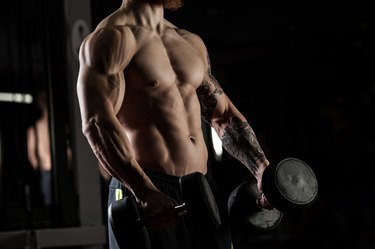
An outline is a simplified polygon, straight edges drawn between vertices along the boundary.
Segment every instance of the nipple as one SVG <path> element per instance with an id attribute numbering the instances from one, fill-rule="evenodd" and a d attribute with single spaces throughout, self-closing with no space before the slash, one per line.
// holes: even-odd
<path id="1" fill-rule="evenodd" d="M 157 81 L 153 81 L 149 84 L 153 87 L 155 87 L 160 83 Z"/>

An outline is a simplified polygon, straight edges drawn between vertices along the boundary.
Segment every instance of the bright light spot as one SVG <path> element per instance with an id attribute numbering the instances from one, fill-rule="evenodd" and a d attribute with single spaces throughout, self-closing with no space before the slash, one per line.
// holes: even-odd
<path id="1" fill-rule="evenodd" d="M 214 129 L 211 126 L 211 135 L 213 147 L 215 153 L 215 157 L 217 161 L 221 160 L 223 152 L 222 142 L 221 140 Z"/>
<path id="2" fill-rule="evenodd" d="M 8 93 L 0 92 L 0 102 L 6 102 L 21 103 L 30 104 L 33 102 L 33 98 L 32 95 L 28 94 L 16 93 Z"/>

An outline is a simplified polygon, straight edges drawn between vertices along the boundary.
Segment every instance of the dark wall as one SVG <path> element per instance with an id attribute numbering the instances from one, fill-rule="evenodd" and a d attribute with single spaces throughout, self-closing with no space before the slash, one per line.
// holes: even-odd
<path id="1" fill-rule="evenodd" d="M 0 147 L 1 151 L 0 164 L 0 231 L 14 230 L 35 227 L 41 227 L 77 225 L 78 221 L 75 186 L 73 182 L 73 171 L 66 159 L 61 160 L 60 155 L 67 159 L 69 138 L 67 92 L 67 71 L 69 67 L 66 58 L 63 1 L 40 1 L 7 1 L 0 10 L 0 93 L 3 98 L 3 93 L 10 94 L 16 93 L 31 96 L 34 101 L 20 103 L 16 101 L 0 100 Z M 35 101 L 39 94 L 46 94 L 47 109 L 50 115 L 47 126 L 50 133 L 50 151 L 54 167 L 46 172 L 33 169 L 27 155 L 27 129 L 32 127 L 41 115 L 39 108 Z M 46 175 L 52 179 L 43 191 L 52 192 L 53 203 L 43 203 L 42 190 L 42 175 Z M 70 206 L 69 217 L 65 216 L 64 210 L 68 210 L 65 205 Z M 63 201 L 67 196 L 71 200 Z M 70 173 L 65 175 L 60 170 Z"/>

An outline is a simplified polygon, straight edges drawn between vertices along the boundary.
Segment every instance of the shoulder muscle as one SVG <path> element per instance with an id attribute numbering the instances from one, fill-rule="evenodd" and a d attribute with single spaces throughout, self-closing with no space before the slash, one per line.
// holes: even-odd
<path id="1" fill-rule="evenodd" d="M 135 40 L 133 34 L 129 28 L 105 27 L 95 31 L 86 37 L 81 46 L 80 53 L 80 59 L 81 63 L 96 70 L 101 73 L 108 74 L 115 74 L 121 71 L 129 62 L 134 52 L 135 44 Z"/>
<path id="2" fill-rule="evenodd" d="M 204 42 L 201 37 L 196 34 L 193 33 L 183 29 L 179 29 L 178 32 L 188 43 L 192 46 L 205 58 L 207 57 L 207 50 L 205 45 Z"/>

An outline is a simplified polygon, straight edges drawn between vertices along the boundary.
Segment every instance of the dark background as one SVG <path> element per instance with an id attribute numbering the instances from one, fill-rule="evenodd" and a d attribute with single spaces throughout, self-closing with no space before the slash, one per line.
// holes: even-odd
<path id="1" fill-rule="evenodd" d="M 226 93 L 245 116 L 254 129 L 262 146 L 271 162 L 289 156 L 301 158 L 313 168 L 319 180 L 319 196 L 314 205 L 302 213 L 286 213 L 278 229 L 260 237 L 235 235 L 241 248 L 375 248 L 375 183 L 374 179 L 375 125 L 375 84 L 373 70 L 375 63 L 374 58 L 375 22 L 373 12 L 369 4 L 299 4 L 245 3 L 235 2 L 186 0 L 183 8 L 174 12 L 166 11 L 166 18 L 179 27 L 198 34 L 205 42 L 211 58 L 212 71 Z M 46 81 L 46 62 L 42 52 L 45 42 L 41 29 L 45 24 L 39 4 L 24 1 L 22 9 L 14 1 L 6 4 L 2 10 L 0 32 L 0 91 L 34 91 Z M 24 108 L 1 103 L 1 128 L 3 140 L 19 141 L 2 148 L 6 151 L 3 157 L 13 157 L 12 164 L 21 165 L 26 163 L 24 157 L 14 157 L 22 143 L 22 134 L 18 132 L 30 121 Z M 224 194 L 228 194 L 238 183 L 251 177 L 237 161 L 225 154 L 222 161 L 211 160 L 211 168 L 222 188 Z M 91 1 L 93 27 L 103 18 L 120 6 L 121 1 Z M 14 178 L 23 180 L 13 176 L 22 172 L 16 168 L 6 171 L 7 177 L 2 174 L 2 185 Z M 21 20 L 14 16 L 22 16 Z"/>
<path id="2" fill-rule="evenodd" d="M 212 70 L 225 92 L 246 117 L 254 129 L 271 162 L 289 156 L 301 158 L 313 168 L 319 180 L 319 196 L 315 204 L 303 213 L 286 213 L 280 226 L 276 231 L 262 237 L 238 238 L 245 248 L 354 248 L 375 248 L 375 183 L 374 178 L 375 122 L 375 91 L 374 62 L 375 20 L 369 4 L 297 4 L 249 3 L 221 1 L 186 1 L 182 9 L 173 12 L 166 11 L 166 18 L 179 27 L 198 34 L 205 42 L 211 58 Z M 227 195 L 241 179 L 251 178 L 239 163 L 226 154 L 222 162 L 212 161 L 212 169 Z M 93 22 L 97 23 L 105 15 L 119 6 L 119 1 L 111 6 L 98 1 L 93 1 Z"/>

